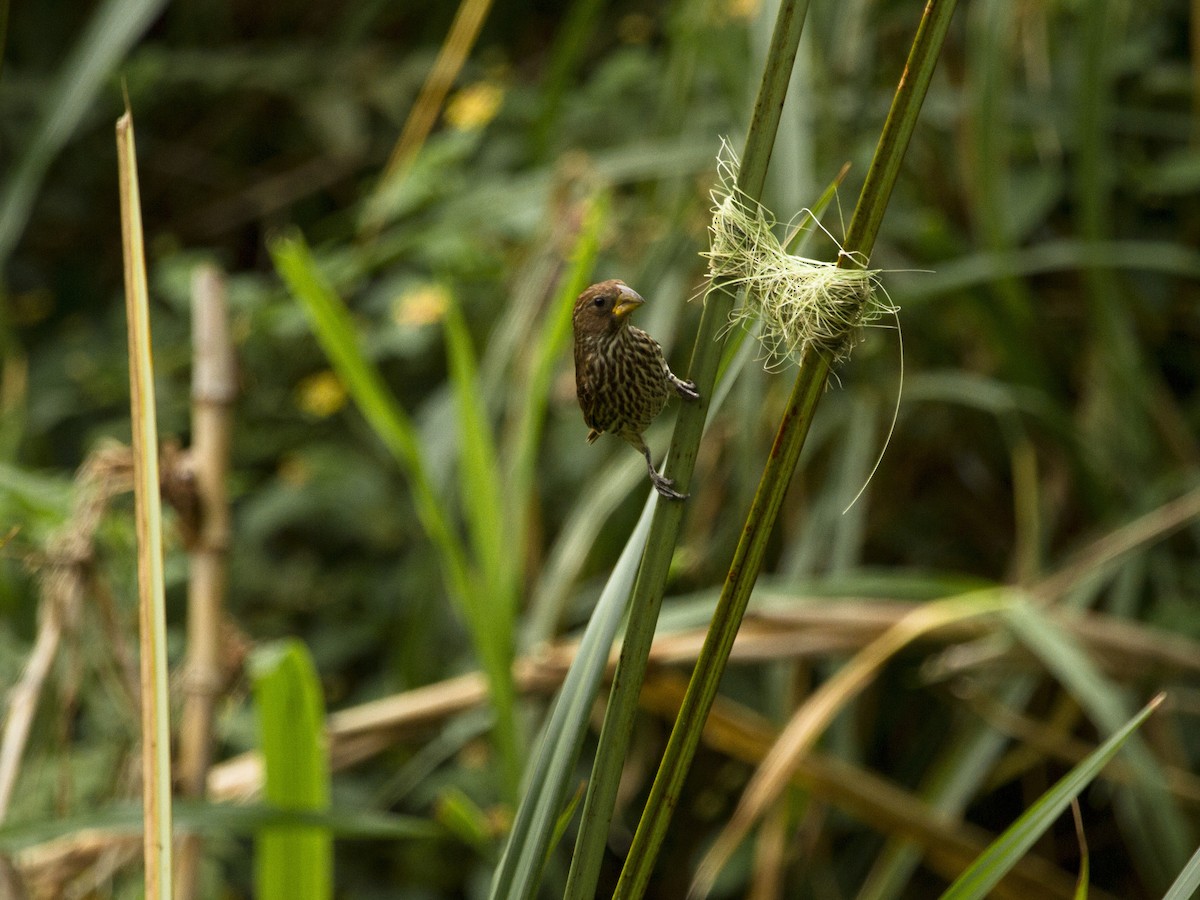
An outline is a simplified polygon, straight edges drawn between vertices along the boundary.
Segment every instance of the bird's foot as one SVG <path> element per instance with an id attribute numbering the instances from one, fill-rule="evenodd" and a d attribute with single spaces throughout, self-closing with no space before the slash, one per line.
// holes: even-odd
<path id="1" fill-rule="evenodd" d="M 673 489 L 673 481 L 651 469 L 650 475 L 653 485 L 660 495 L 667 499 L 683 501 L 690 495 L 681 493 Z"/>
<path id="2" fill-rule="evenodd" d="M 693 381 L 683 381 L 672 376 L 675 389 L 682 398 L 689 400 L 699 400 L 700 396 Z"/>

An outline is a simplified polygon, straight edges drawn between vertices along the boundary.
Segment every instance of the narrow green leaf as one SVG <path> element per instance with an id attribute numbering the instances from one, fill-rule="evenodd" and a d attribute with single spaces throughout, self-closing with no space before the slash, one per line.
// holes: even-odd
<path id="1" fill-rule="evenodd" d="M 309 316 L 319 342 L 363 415 L 405 472 L 410 482 L 417 514 L 438 551 L 449 595 L 468 625 L 479 658 L 486 675 L 497 714 L 496 739 L 503 760 L 509 789 L 515 792 L 520 770 L 520 753 L 515 714 L 515 694 L 511 673 L 512 639 L 496 632 L 491 616 L 498 576 L 492 581 L 475 573 L 442 499 L 433 488 L 417 430 L 384 381 L 379 369 L 365 355 L 349 311 L 322 275 L 301 235 L 296 234 L 271 241 L 270 250 L 277 270 Z M 487 473 L 495 471 L 494 453 L 486 427 L 474 424 L 485 420 L 480 408 L 460 408 L 460 416 L 471 424 L 466 429 L 475 443 L 464 453 L 464 463 L 471 469 L 472 488 L 490 484 L 481 490 L 498 490 L 498 477 Z M 490 535 L 495 523 L 482 521 L 497 502 L 472 498 L 481 535 L 477 549 L 491 555 L 492 573 L 503 564 L 496 561 L 496 539 Z M 460 324 L 457 337 L 447 336 L 452 345 L 452 364 L 460 383 L 472 382 L 473 356 L 463 342 L 465 331 Z"/>
<path id="2" fill-rule="evenodd" d="M 438 551 L 452 601 L 465 613 L 471 580 L 464 549 L 449 523 L 447 514 L 429 478 L 417 430 L 386 385 L 378 369 L 365 355 L 349 312 L 320 272 L 302 236 L 296 234 L 271 240 L 269 247 L 277 271 L 308 315 L 317 338 L 359 409 L 409 478 L 418 516 Z"/>
<path id="3" fill-rule="evenodd" d="M 516 689 L 512 679 L 518 582 L 517 559 L 503 501 L 504 487 L 491 426 L 479 384 L 476 356 L 462 311 L 452 299 L 447 309 L 444 325 L 450 375 L 458 418 L 458 446 L 463 508 L 478 569 L 479 587 L 466 596 L 467 622 L 492 688 L 492 697 L 496 710 L 496 736 L 508 788 L 514 797 L 520 781 L 522 750 L 516 719 Z"/>
<path id="4" fill-rule="evenodd" d="M 1032 604 L 1021 603 L 1006 611 L 1005 620 L 1016 636 L 1055 676 L 1080 704 L 1102 733 L 1115 733 L 1131 714 L 1132 706 L 1123 689 L 1106 676 L 1090 659 L 1084 649 L 1055 622 Z M 1166 785 L 1165 775 L 1150 749 L 1139 735 L 1131 737 L 1124 755 L 1136 777 L 1135 786 L 1118 788 L 1116 794 L 1118 808 L 1122 811 L 1123 829 L 1141 859 L 1159 872 L 1173 873 L 1183 864 L 1192 845 L 1192 836 L 1186 819 Z"/>
<path id="5" fill-rule="evenodd" d="M 1163 900 L 1192 900 L 1200 889 L 1200 849 L 1197 849 L 1168 891 L 1164 896 Z"/>
<path id="6" fill-rule="evenodd" d="M 471 798 L 460 789 L 452 787 L 439 795 L 435 805 L 435 814 L 437 821 L 466 844 L 484 853 L 491 844 L 491 828 L 486 814 Z"/>
<path id="7" fill-rule="evenodd" d="M 330 802 L 330 779 L 324 731 L 324 705 L 319 681 L 309 654 L 301 642 L 291 639 L 263 646 L 254 652 L 250 660 L 264 768 L 264 797 L 267 802 L 284 810 L 325 810 Z M 256 896 L 264 900 L 319 900 L 333 896 L 332 837 L 328 829 L 318 826 L 269 826 L 260 830 L 256 842 Z"/>
<path id="8" fill-rule="evenodd" d="M 451 299 L 443 323 L 451 379 L 457 413 L 459 462 L 462 475 L 462 501 L 474 551 L 491 598 L 493 628 L 510 635 L 515 608 L 515 556 L 506 542 L 507 528 L 503 510 L 501 477 L 493 435 L 478 383 L 476 357 L 466 323 L 456 301 Z"/>
<path id="9" fill-rule="evenodd" d="M 549 715 L 530 766 L 525 775 L 520 805 L 493 881 L 490 897 L 496 900 L 536 897 L 545 859 L 554 838 L 561 810 L 574 774 L 588 722 L 608 660 L 610 649 L 622 622 L 644 547 L 657 495 L 652 493 L 599 599 L 580 642 L 579 648 Z"/>
<path id="10" fill-rule="evenodd" d="M 119 61 L 147 28 L 165 4 L 165 0 L 108 0 L 91 16 L 86 29 L 60 68 L 57 81 L 44 97 L 44 114 L 27 148 L 11 167 L 0 197 L 0 269 L 22 234 L 39 187 L 49 167 L 76 130 L 80 122 L 91 110 L 97 93 Z"/>
<path id="11" fill-rule="evenodd" d="M 1161 694 L 1044 794 L 972 863 L 942 896 L 942 900 L 982 900 L 1051 825 L 1076 796 L 1093 780 L 1163 700 Z"/>
<path id="12" fill-rule="evenodd" d="M 1086 838 L 1085 828 L 1079 803 L 1076 799 L 1071 805 L 1080 852 L 1080 861 L 1074 896 L 1075 900 L 1088 900 L 1090 880 L 1090 854 Z"/>

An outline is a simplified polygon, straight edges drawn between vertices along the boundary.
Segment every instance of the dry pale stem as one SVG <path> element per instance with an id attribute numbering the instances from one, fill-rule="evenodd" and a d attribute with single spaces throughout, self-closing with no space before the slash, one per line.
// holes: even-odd
<path id="1" fill-rule="evenodd" d="M 179 790 L 185 798 L 203 798 L 212 756 L 214 709 L 225 679 L 222 664 L 221 626 L 226 585 L 226 560 L 229 538 L 229 509 L 226 489 L 233 404 L 236 393 L 236 366 L 228 319 L 223 278 L 217 268 L 206 265 L 195 270 L 192 283 L 194 368 L 193 373 L 193 446 L 185 464 L 195 501 L 181 505 L 194 511 L 194 521 L 182 521 L 189 552 L 190 576 L 188 587 L 188 649 L 183 680 L 185 696 L 179 739 Z M 189 900 L 197 895 L 199 863 L 203 847 L 199 835 L 189 834 L 180 839 L 175 874 L 175 900 Z"/>

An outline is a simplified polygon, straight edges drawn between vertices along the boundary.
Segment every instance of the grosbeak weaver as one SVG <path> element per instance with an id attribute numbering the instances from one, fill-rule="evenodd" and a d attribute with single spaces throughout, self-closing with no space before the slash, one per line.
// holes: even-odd
<path id="1" fill-rule="evenodd" d="M 602 433 L 610 432 L 624 439 L 644 455 L 654 487 L 666 498 L 680 500 L 687 496 L 674 490 L 672 481 L 656 471 L 642 434 L 661 411 L 673 390 L 689 401 L 700 398 L 693 382 L 679 380 L 669 369 L 659 344 L 645 332 L 629 324 L 629 315 L 646 301 L 620 280 L 609 280 L 590 286 L 577 299 L 573 313 L 574 347 L 577 393 L 585 422 L 590 428 L 587 439 L 590 444 Z"/>

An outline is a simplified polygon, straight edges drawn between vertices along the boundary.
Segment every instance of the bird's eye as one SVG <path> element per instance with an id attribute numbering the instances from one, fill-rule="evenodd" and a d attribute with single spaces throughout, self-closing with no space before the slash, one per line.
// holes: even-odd
<path id="1" fill-rule="evenodd" d="M 603 296 L 598 296 L 593 300 L 594 304 L 597 308 L 601 308 L 605 306 L 606 301 Z"/>

